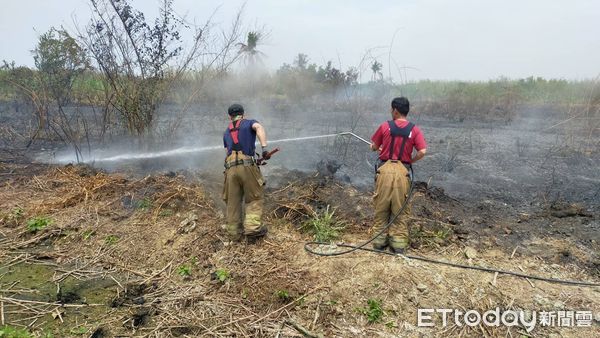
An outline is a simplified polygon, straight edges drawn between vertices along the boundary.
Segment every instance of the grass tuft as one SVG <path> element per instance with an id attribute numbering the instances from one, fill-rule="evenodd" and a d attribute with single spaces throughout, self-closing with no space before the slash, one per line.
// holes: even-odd
<path id="1" fill-rule="evenodd" d="M 340 237 L 341 232 L 345 227 L 344 223 L 340 222 L 334 217 L 335 211 L 331 211 L 328 205 L 326 209 L 321 215 L 317 215 L 303 223 L 301 228 L 305 231 L 313 234 L 314 240 L 321 242 L 330 242 Z"/>

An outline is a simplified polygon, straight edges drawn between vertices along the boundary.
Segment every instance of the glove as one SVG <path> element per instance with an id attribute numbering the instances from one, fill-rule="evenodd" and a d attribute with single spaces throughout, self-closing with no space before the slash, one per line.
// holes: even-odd
<path id="1" fill-rule="evenodd" d="M 268 160 L 272 157 L 271 156 L 267 150 L 265 149 L 267 148 L 263 148 L 262 155 L 262 159 L 264 160 Z"/>

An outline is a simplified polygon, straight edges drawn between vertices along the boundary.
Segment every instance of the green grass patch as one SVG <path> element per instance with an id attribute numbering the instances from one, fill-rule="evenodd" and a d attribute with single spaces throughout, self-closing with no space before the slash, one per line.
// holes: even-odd
<path id="1" fill-rule="evenodd" d="M 339 221 L 335 217 L 335 211 L 330 211 L 330 207 L 328 205 L 326 209 L 323 213 L 317 215 L 303 223 L 301 228 L 305 231 L 312 234 L 315 241 L 324 242 L 330 242 L 340 237 L 341 231 L 345 228 L 345 224 Z"/>
<path id="2" fill-rule="evenodd" d="M 1 327 L 0 328 L 0 338 L 33 338 L 34 336 L 27 331 L 23 329 L 11 327 L 12 326 L 3 326 Z"/>
<path id="3" fill-rule="evenodd" d="M 222 283 L 226 282 L 231 277 L 229 271 L 223 268 L 220 268 L 215 271 L 215 275 L 217 280 Z"/>
<path id="4" fill-rule="evenodd" d="M 46 217 L 34 217 L 36 218 L 29 219 L 27 222 L 27 230 L 30 232 L 34 233 L 45 228 L 49 225 L 52 224 L 52 220 L 50 218 Z"/>
<path id="5" fill-rule="evenodd" d="M 96 234 L 97 233 L 93 230 L 87 230 L 82 233 L 82 237 L 84 240 L 88 240 Z"/>
<path id="6" fill-rule="evenodd" d="M 177 268 L 177 274 L 178 274 L 183 277 L 187 277 L 192 275 L 191 274 L 192 269 L 190 265 L 184 264 Z"/>
<path id="7" fill-rule="evenodd" d="M 148 198 L 147 197 L 140 200 L 136 201 L 135 205 L 136 209 L 147 210 L 149 210 L 152 206 L 152 201 Z"/>
<path id="8" fill-rule="evenodd" d="M 275 294 L 279 300 L 286 303 L 290 301 L 293 298 L 287 290 L 279 290 L 275 292 Z"/>
<path id="9" fill-rule="evenodd" d="M 119 242 L 120 238 L 119 236 L 115 235 L 110 235 L 105 238 L 105 243 L 108 245 L 113 245 Z"/>
<path id="10" fill-rule="evenodd" d="M 365 315 L 367 318 L 368 323 L 372 324 L 381 321 L 382 317 L 383 317 L 384 313 L 381 300 L 373 299 L 368 299 L 367 303 L 368 307 L 359 309 L 359 312 Z"/>

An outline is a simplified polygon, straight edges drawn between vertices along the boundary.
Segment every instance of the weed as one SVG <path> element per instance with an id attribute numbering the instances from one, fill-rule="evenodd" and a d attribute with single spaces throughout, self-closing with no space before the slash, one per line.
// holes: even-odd
<path id="1" fill-rule="evenodd" d="M 434 232 L 434 236 L 439 239 L 444 240 L 448 239 L 448 238 L 452 232 L 452 230 L 447 228 L 443 228 L 445 229 L 441 229 Z"/>
<path id="2" fill-rule="evenodd" d="M 174 214 L 173 210 L 169 209 L 163 209 L 159 212 L 159 216 L 164 217 L 168 217 L 173 215 Z"/>
<path id="3" fill-rule="evenodd" d="M 110 235 L 105 238 L 105 243 L 108 245 L 113 245 L 117 243 L 120 239 L 119 236 L 114 235 Z"/>
<path id="4" fill-rule="evenodd" d="M 150 209 L 152 205 L 152 201 L 148 198 L 146 197 L 141 200 L 137 201 L 135 204 L 135 206 L 137 209 L 146 210 Z"/>
<path id="5" fill-rule="evenodd" d="M 1 327 L 0 328 L 0 338 L 32 338 L 33 336 L 27 331 L 23 329 L 20 329 L 9 326 L 3 326 Z"/>
<path id="6" fill-rule="evenodd" d="M 82 237 L 84 240 L 88 240 L 93 236 L 95 235 L 95 231 L 93 230 L 85 230 L 87 231 L 83 232 Z"/>
<path id="7" fill-rule="evenodd" d="M 70 330 L 70 334 L 75 335 L 85 335 L 88 331 L 89 330 L 85 327 L 81 326 L 82 327 L 71 328 Z"/>
<path id="8" fill-rule="evenodd" d="M 367 318 L 368 323 L 374 323 L 378 322 L 382 319 L 384 312 L 382 308 L 381 301 L 382 300 L 372 299 L 368 299 L 367 303 L 369 308 L 365 308 L 359 309 L 359 313 L 360 312 L 366 316 Z"/>
<path id="9" fill-rule="evenodd" d="M 180 266 L 177 268 L 177 272 L 180 276 L 184 277 L 187 277 L 191 275 L 191 266 L 190 266 L 186 264 Z"/>
<path id="10" fill-rule="evenodd" d="M 50 218 L 44 217 L 36 217 L 27 221 L 27 230 L 30 232 L 34 233 L 38 231 L 43 229 L 49 225 L 52 224 L 52 220 Z"/>
<path id="11" fill-rule="evenodd" d="M 23 209 L 19 207 L 18 207 L 14 209 L 13 209 L 11 214 L 14 219 L 18 219 L 22 217 L 23 215 Z"/>
<path id="12" fill-rule="evenodd" d="M 385 326 L 390 329 L 397 328 L 398 326 L 397 322 L 393 321 L 390 321 L 385 323 Z"/>
<path id="13" fill-rule="evenodd" d="M 286 290 L 279 290 L 275 292 L 275 294 L 281 302 L 288 302 L 292 298 L 288 291 Z"/>
<path id="14" fill-rule="evenodd" d="M 223 283 L 230 278 L 230 274 L 226 269 L 220 268 L 215 271 L 216 279 L 222 283 Z"/>
<path id="15" fill-rule="evenodd" d="M 308 232 L 313 234 L 315 241 L 324 242 L 330 242 L 340 237 L 340 231 L 344 230 L 345 225 L 341 222 L 337 221 L 334 217 L 335 211 L 329 211 L 329 205 L 326 209 L 321 215 L 316 215 L 311 219 L 303 223 L 302 229 Z"/>

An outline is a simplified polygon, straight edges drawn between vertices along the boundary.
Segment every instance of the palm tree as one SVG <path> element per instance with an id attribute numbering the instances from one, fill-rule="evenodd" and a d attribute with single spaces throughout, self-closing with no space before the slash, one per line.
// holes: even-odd
<path id="1" fill-rule="evenodd" d="M 241 42 L 237 44 L 240 48 L 239 52 L 240 56 L 244 59 L 246 64 L 249 66 L 254 66 L 258 62 L 262 63 L 261 58 L 265 54 L 257 49 L 258 44 L 263 40 L 261 40 L 262 36 L 260 32 L 250 31 L 247 35 L 246 43 Z"/>
<path id="2" fill-rule="evenodd" d="M 373 71 L 372 81 L 376 81 L 377 78 L 382 79 L 382 74 L 381 72 L 382 68 L 382 64 L 376 60 L 372 63 L 371 67 L 372 73 Z"/>

